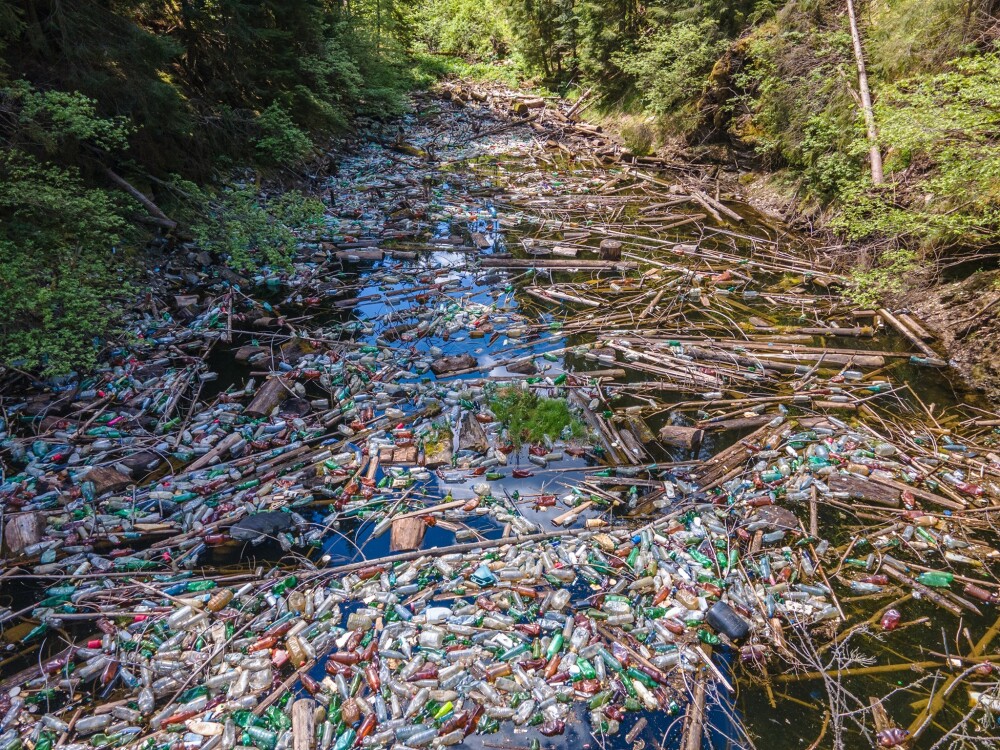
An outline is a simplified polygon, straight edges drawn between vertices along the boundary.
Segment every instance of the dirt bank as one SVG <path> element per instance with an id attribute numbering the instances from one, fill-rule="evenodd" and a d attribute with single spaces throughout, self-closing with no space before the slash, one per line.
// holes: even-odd
<path id="1" fill-rule="evenodd" d="M 1000 271 L 976 272 L 961 281 L 935 284 L 907 296 L 904 301 L 925 320 L 941 338 L 949 359 L 971 388 L 986 395 L 992 404 L 1000 401 L 1000 360 L 997 356 L 1000 338 Z"/>

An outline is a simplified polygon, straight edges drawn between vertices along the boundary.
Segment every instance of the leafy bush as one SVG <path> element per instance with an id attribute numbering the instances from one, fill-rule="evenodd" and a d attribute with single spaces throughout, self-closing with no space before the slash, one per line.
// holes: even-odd
<path id="1" fill-rule="evenodd" d="M 651 124 L 643 120 L 631 118 L 625 118 L 619 126 L 620 134 L 627 148 L 634 154 L 638 156 L 644 156 L 651 153 L 654 145 L 655 137 L 655 132 Z"/>
<path id="2" fill-rule="evenodd" d="M 865 9 L 871 20 L 866 30 L 866 48 L 870 72 L 883 81 L 891 81 L 916 74 L 939 71 L 950 60 L 961 54 L 972 27 L 966 15 L 970 7 L 966 0 L 889 0 L 888 2 L 872 3 Z"/>
<path id="3" fill-rule="evenodd" d="M 907 278 L 917 267 L 917 256 L 914 251 L 901 247 L 882 251 L 874 259 L 868 268 L 854 271 L 851 275 L 847 294 L 854 303 L 865 308 L 875 307 L 883 303 L 888 296 L 904 292 Z"/>
<path id="4" fill-rule="evenodd" d="M 19 120 L 23 136 L 50 153 L 54 152 L 68 140 L 78 143 L 88 143 L 92 146 L 110 151 L 126 148 L 128 136 L 133 129 L 125 117 L 105 118 L 99 117 L 96 110 L 96 102 L 78 91 L 38 91 L 25 81 L 15 81 L 1 93 L 20 105 Z"/>
<path id="5" fill-rule="evenodd" d="M 204 216 L 193 224 L 192 230 L 200 246 L 223 257 L 229 265 L 238 270 L 252 270 L 266 265 L 288 267 L 298 241 L 297 232 L 320 225 L 324 208 L 321 202 L 294 191 L 285 192 L 273 199 L 267 199 L 250 186 L 230 186 L 223 189 L 213 196 L 202 194 L 205 204 Z"/>
<path id="6" fill-rule="evenodd" d="M 696 96 L 704 86 L 704 78 L 725 46 L 714 20 L 707 19 L 696 22 L 684 21 L 660 27 L 640 42 L 637 49 L 625 51 L 613 56 L 615 63 L 635 78 L 646 105 L 656 114 L 670 114 Z"/>
<path id="7" fill-rule="evenodd" d="M 266 164 L 294 166 L 307 158 L 314 146 L 307 133 L 297 127 L 289 114 L 279 104 L 273 103 L 257 117 L 257 125 L 261 133 L 255 144 L 258 156 L 262 162 Z"/>
<path id="8" fill-rule="evenodd" d="M 882 138 L 892 157 L 887 161 L 890 169 L 909 172 L 911 198 L 908 207 L 925 239 L 936 244 L 983 247 L 1000 241 L 1000 53 L 994 51 L 980 56 L 955 59 L 945 72 L 906 79 L 884 89 L 876 108 Z"/>
<path id="9" fill-rule="evenodd" d="M 47 165 L 20 151 L 0 152 L 0 348 L 0 361 L 59 375 L 75 368 L 85 369 L 95 365 L 101 339 L 116 332 L 119 321 L 119 296 L 129 289 L 122 283 L 126 260 L 122 245 L 128 226 L 120 199 L 109 191 L 86 187 L 76 170 Z"/>

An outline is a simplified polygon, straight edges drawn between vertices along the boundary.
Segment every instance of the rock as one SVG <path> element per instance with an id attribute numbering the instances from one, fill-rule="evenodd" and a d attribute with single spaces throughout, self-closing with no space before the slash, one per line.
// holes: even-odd
<path id="1" fill-rule="evenodd" d="M 489 449 L 489 441 L 484 429 L 472 412 L 465 411 L 462 417 L 459 439 L 459 450 L 472 450 L 482 453 Z"/>
<path id="2" fill-rule="evenodd" d="M 28 512 L 14 515 L 8 517 L 5 524 L 3 538 L 4 546 L 8 554 L 15 556 L 20 555 L 26 547 L 38 543 L 41 539 L 43 527 L 42 513 Z"/>
<path id="3" fill-rule="evenodd" d="M 84 477 L 85 481 L 93 482 L 95 489 L 95 495 L 99 496 L 106 492 L 120 490 L 132 483 L 132 478 L 129 476 L 109 467 L 93 467 Z"/>
<path id="4" fill-rule="evenodd" d="M 439 375 L 472 368 L 477 365 L 477 360 L 469 354 L 461 354 L 463 355 L 442 357 L 434 361 L 430 366 L 435 375 Z"/>
<path id="5" fill-rule="evenodd" d="M 282 511 L 268 511 L 253 514 L 240 520 L 230 528 L 230 535 L 234 540 L 243 541 L 253 541 L 262 536 L 273 536 L 294 526 L 294 520 L 290 514 Z"/>

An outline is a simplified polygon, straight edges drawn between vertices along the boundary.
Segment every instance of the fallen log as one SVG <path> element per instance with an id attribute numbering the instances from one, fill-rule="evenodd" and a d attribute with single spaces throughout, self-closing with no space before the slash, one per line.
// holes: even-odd
<path id="1" fill-rule="evenodd" d="M 551 268 L 569 270 L 599 270 L 620 271 L 635 270 L 639 265 L 632 262 L 594 260 L 529 259 L 500 258 L 484 257 L 479 262 L 482 268 L 515 268 L 519 269 L 534 268 Z"/>
<path id="2" fill-rule="evenodd" d="M 683 448 L 692 451 L 697 450 L 701 445 L 704 435 L 704 430 L 698 427 L 691 427 L 667 425 L 660 429 L 658 435 L 660 442 L 671 446 Z"/>
<path id="3" fill-rule="evenodd" d="M 698 428 L 708 432 L 718 432 L 749 429 L 757 428 L 767 424 L 774 418 L 773 415 L 760 415 L 751 417 L 740 417 L 727 419 L 709 420 L 704 420 L 697 423 Z"/>
<path id="4" fill-rule="evenodd" d="M 254 398 L 244 411 L 244 415 L 256 418 L 263 418 L 267 416 L 288 397 L 290 391 L 286 381 L 278 376 L 267 380 L 255 394 Z"/>
<path id="5" fill-rule="evenodd" d="M 913 332 L 891 313 L 884 308 L 879 308 L 877 312 L 882 317 L 905 338 L 927 357 L 934 359 L 938 359 L 937 353 L 932 349 Z"/>

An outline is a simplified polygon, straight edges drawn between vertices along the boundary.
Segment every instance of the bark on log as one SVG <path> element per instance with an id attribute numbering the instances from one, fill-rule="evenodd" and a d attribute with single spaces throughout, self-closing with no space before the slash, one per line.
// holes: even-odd
<path id="1" fill-rule="evenodd" d="M 400 518 L 393 521 L 391 528 L 391 552 L 417 550 L 423 542 L 426 526 L 423 518 L 416 516 L 405 518 Z"/>
<path id="2" fill-rule="evenodd" d="M 304 698 L 295 701 L 292 706 L 293 750 L 312 750 L 315 743 L 314 712 L 315 702 L 311 699 Z"/>
<path id="3" fill-rule="evenodd" d="M 571 270 L 604 270 L 615 271 L 636 270 L 637 264 L 633 262 L 625 262 L 594 260 L 525 259 L 507 258 L 483 258 L 480 262 L 481 267 L 486 268 L 555 268 Z"/>
<path id="4" fill-rule="evenodd" d="M 700 428 L 694 427 L 676 426 L 669 425 L 662 427 L 659 431 L 659 438 L 660 442 L 671 446 L 683 448 L 690 450 L 697 450 L 700 446 L 704 436 L 704 431 Z"/>
<path id="5" fill-rule="evenodd" d="M 263 418 L 267 416 L 288 397 L 289 391 L 286 382 L 281 378 L 271 378 L 257 391 L 252 401 L 245 410 L 244 415 L 256 418 Z"/>
<path id="6" fill-rule="evenodd" d="M 859 92 L 870 148 L 870 160 L 873 184 L 877 186 L 882 184 L 884 179 L 882 162 L 878 144 L 878 134 L 871 99 L 866 70 L 860 33 L 853 0 L 847 0 L 847 4 L 851 34 L 858 73 Z"/>
<path id="7" fill-rule="evenodd" d="M 609 261 L 620 261 L 622 254 L 622 244 L 619 240 L 605 239 L 600 242 L 599 251 L 599 255 L 602 260 Z"/>
<path id="8" fill-rule="evenodd" d="M 242 435 L 237 431 L 232 433 L 221 440 L 217 445 L 186 468 L 185 472 L 193 472 L 211 463 L 213 459 L 222 454 L 242 439 Z"/>
<path id="9" fill-rule="evenodd" d="M 171 219 L 151 200 L 140 191 L 108 167 L 104 166 L 103 170 L 110 180 L 123 189 L 145 207 L 159 222 L 163 227 L 171 229 L 176 228 L 177 222 Z"/>
<path id="10" fill-rule="evenodd" d="M 42 514 L 33 512 L 27 512 L 8 517 L 5 524 L 3 540 L 6 553 L 12 556 L 18 556 L 22 554 L 25 548 L 40 541 L 43 528 Z"/>
<path id="11" fill-rule="evenodd" d="M 733 418 L 714 421 L 704 421 L 698 422 L 698 427 L 708 432 L 716 432 L 757 428 L 767 424 L 773 419 L 773 415 L 762 415 L 758 416 Z"/>

